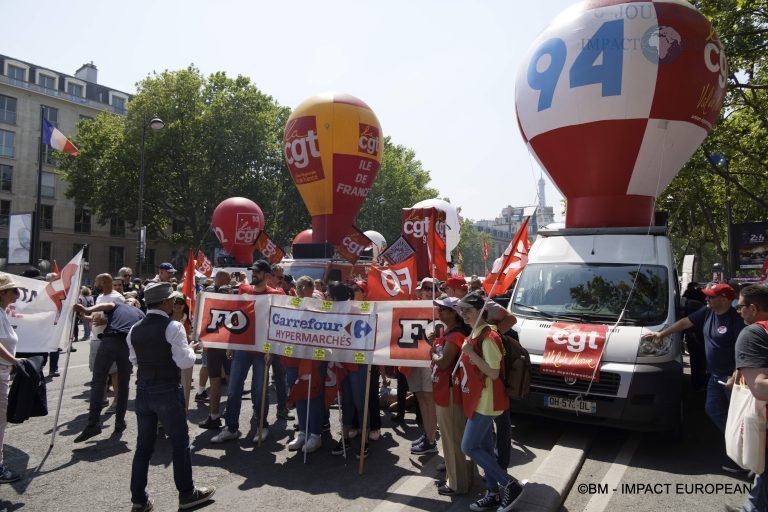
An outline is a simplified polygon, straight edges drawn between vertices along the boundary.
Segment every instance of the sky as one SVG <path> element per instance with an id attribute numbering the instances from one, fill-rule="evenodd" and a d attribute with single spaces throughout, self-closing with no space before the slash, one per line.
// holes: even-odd
<path id="1" fill-rule="evenodd" d="M 153 72 L 184 69 L 192 63 L 205 75 L 223 70 L 231 77 L 243 75 L 282 106 L 293 108 L 305 99 L 325 91 L 350 93 L 367 103 L 377 115 L 383 131 L 396 144 L 411 148 L 431 177 L 430 185 L 460 209 L 463 217 L 475 220 L 496 218 L 504 207 L 538 204 L 537 183 L 543 172 L 522 141 L 515 114 L 515 76 L 533 40 L 559 12 L 574 4 L 577 0 L 388 0 L 296 0 L 288 2 L 266 2 L 255 0 L 223 0 L 216 2 L 193 0 L 138 0 L 122 3 L 81 0 L 29 2 L 17 0 L 4 3 L 0 53 L 72 76 L 83 63 L 92 62 L 98 69 L 98 83 L 129 93 L 136 93 L 135 84 Z M 554 207 L 557 219 L 562 219 L 559 193 L 546 176 L 546 204 Z M 52 9 L 41 15 L 49 2 Z"/>

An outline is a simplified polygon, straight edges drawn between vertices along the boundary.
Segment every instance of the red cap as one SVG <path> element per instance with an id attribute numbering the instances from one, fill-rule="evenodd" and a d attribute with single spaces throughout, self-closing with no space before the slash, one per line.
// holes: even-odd
<path id="1" fill-rule="evenodd" d="M 444 286 L 456 289 L 467 289 L 467 284 L 464 278 L 457 276 L 452 276 L 446 281 Z"/>
<path id="2" fill-rule="evenodd" d="M 702 292 L 707 296 L 711 297 L 720 296 L 725 297 L 730 300 L 733 300 L 735 297 L 735 293 L 733 289 L 730 285 L 723 283 L 719 283 L 709 288 L 703 289 Z"/>

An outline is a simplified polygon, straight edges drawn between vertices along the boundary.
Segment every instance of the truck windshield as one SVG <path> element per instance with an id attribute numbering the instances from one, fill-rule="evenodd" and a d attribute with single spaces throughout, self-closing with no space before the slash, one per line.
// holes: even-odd
<path id="1" fill-rule="evenodd" d="M 658 325 L 666 320 L 668 305 L 668 279 L 666 269 L 660 266 L 590 264 L 527 264 L 515 289 L 512 310 L 516 315 L 540 317 L 549 319 L 578 320 L 586 322 L 616 323 L 622 310 L 626 308 L 621 323 L 633 325 Z"/>

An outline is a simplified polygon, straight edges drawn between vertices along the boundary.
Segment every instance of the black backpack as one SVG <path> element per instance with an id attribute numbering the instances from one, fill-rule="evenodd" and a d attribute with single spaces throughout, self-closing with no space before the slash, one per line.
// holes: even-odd
<path id="1" fill-rule="evenodd" d="M 523 400 L 529 395 L 532 370 L 530 357 L 528 352 L 520 343 L 516 332 L 510 331 L 506 333 L 498 333 L 502 341 L 504 351 L 502 360 L 504 364 L 501 369 L 502 373 L 500 376 L 504 385 L 506 395 L 511 400 Z M 485 329 L 480 336 L 480 342 L 486 336 Z"/>

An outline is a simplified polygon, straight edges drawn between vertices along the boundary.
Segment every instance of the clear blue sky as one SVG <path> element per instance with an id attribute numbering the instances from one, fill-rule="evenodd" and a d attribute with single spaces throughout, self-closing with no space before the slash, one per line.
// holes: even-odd
<path id="1" fill-rule="evenodd" d="M 133 94 L 135 83 L 154 71 L 182 69 L 192 63 L 205 74 L 220 71 L 248 76 L 261 91 L 272 96 L 279 104 L 292 108 L 306 98 L 325 91 L 347 92 L 367 102 L 376 113 L 385 133 L 395 142 L 412 149 L 432 178 L 432 184 L 470 219 L 495 218 L 506 205 L 521 206 L 537 203 L 537 181 L 542 171 L 525 147 L 517 127 L 514 104 L 515 75 L 532 41 L 553 17 L 576 0 L 465 0 L 393 0 L 389 1 L 347 0 L 264 2 L 253 0 L 224 0 L 217 2 L 194 0 L 139 0 L 119 3 L 90 0 L 68 0 L 64 3 L 15 1 L 4 4 L 1 53 L 70 75 L 84 63 L 92 61 L 98 68 L 99 83 Z M 561 219 L 560 195 L 547 178 L 546 199 Z"/>

